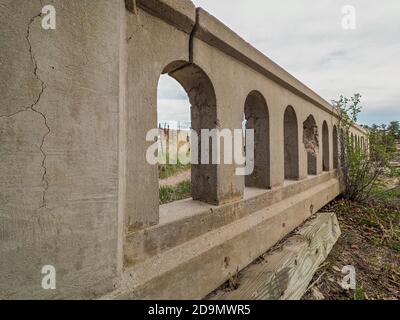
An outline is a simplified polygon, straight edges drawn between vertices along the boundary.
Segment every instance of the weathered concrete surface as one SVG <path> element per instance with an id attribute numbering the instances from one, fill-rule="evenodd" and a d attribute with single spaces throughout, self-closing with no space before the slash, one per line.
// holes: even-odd
<path id="1" fill-rule="evenodd" d="M 127 12 L 126 16 L 127 22 L 126 40 L 127 60 L 126 70 L 127 74 L 126 83 L 126 110 L 123 116 L 125 120 L 123 124 L 126 144 L 126 160 L 123 164 L 125 175 L 120 178 L 125 180 L 126 195 L 123 206 L 125 221 L 125 229 L 131 231 L 147 227 L 158 223 L 158 205 L 159 199 L 157 166 L 151 165 L 146 161 L 146 149 L 155 142 L 145 140 L 148 131 L 157 127 L 157 86 L 160 75 L 169 64 L 175 61 L 187 61 L 189 57 L 189 35 L 178 30 L 173 26 L 149 14 L 145 11 L 139 10 L 137 15 Z"/>
<path id="2" fill-rule="evenodd" d="M 300 223 L 313 211 L 325 204 L 339 193 L 332 169 L 332 131 L 337 119 L 329 104 L 240 38 L 220 22 L 187 0 L 112 1 L 98 0 L 48 1 L 56 7 L 58 29 L 45 31 L 41 27 L 41 1 L 0 0 L 0 90 L 1 94 L 0 115 L 0 255 L 0 298 L 97 298 L 115 289 L 126 297 L 200 297 L 220 284 L 237 266 L 242 267 Z M 157 128 L 157 85 L 161 73 L 168 73 L 180 82 L 190 96 L 194 129 L 217 128 L 240 129 L 247 99 L 252 91 L 264 99 L 266 109 L 257 116 L 270 123 L 259 122 L 256 126 L 270 135 L 268 146 L 258 150 L 257 190 L 245 188 L 245 177 L 235 175 L 236 165 L 193 166 L 193 198 L 202 201 L 177 207 L 169 217 L 159 207 L 157 167 L 146 162 L 146 150 L 154 142 L 146 140 L 147 131 Z M 321 136 L 324 121 L 328 130 L 323 149 L 320 143 L 317 161 L 316 180 L 307 179 L 307 150 L 299 140 L 303 135 L 302 124 L 312 113 Z M 296 129 L 286 137 L 292 146 L 298 182 L 285 181 L 284 115 L 289 105 L 296 116 Z M 43 265 L 55 265 L 57 272 L 57 291 L 44 291 L 41 287 Z M 128 268 L 137 271 L 134 287 L 141 290 L 133 295 L 124 291 L 130 284 Z M 221 270 L 220 259 L 227 252 L 232 253 L 232 267 Z M 203 284 L 191 292 L 180 271 L 189 279 Z M 167 247 L 169 255 L 182 253 L 182 260 L 171 266 L 172 256 L 165 258 Z M 214 246 L 207 251 L 203 240 L 196 244 L 197 238 L 211 239 Z M 258 146 L 268 145 L 266 136 L 260 133 Z M 355 126 L 351 133 L 357 137 L 365 133 Z M 325 161 L 327 173 L 323 174 L 322 154 L 329 155 Z M 166 227 L 167 222 L 183 228 L 177 229 Z M 214 272 L 208 281 L 204 281 L 207 272 Z M 155 244 L 150 241 L 146 233 L 155 237 Z M 158 261 L 159 270 L 155 270 L 152 262 Z M 163 284 L 171 284 L 169 294 Z M 225 235 L 218 239 L 218 229 Z M 194 208 L 193 216 L 186 214 Z M 203 271 L 197 266 L 206 264 Z"/>
<path id="3" fill-rule="evenodd" d="M 127 9 L 132 12 L 137 13 L 137 7 L 135 12 L 134 1 L 137 6 L 145 10 L 151 14 L 174 26 L 178 29 L 188 34 L 191 33 L 195 25 L 196 20 L 195 13 L 195 6 L 191 1 L 187 0 L 126 0 Z M 132 8 L 133 10 L 129 9 Z"/>
<path id="4" fill-rule="evenodd" d="M 332 106 L 307 87 L 242 39 L 214 17 L 202 9 L 198 9 L 198 25 L 194 34 L 193 45 L 193 62 L 199 66 L 208 74 L 215 89 L 218 103 L 217 112 L 219 122 L 223 128 L 227 127 L 238 128 L 242 120 L 242 114 L 245 101 L 250 92 L 256 90 L 264 97 L 268 106 L 270 123 L 270 132 L 283 133 L 283 116 L 287 106 L 292 106 L 296 113 L 298 124 L 298 136 L 302 137 L 302 124 L 311 113 L 314 117 L 319 129 L 319 135 L 322 136 L 322 122 L 327 120 L 329 132 L 337 121 L 336 115 Z M 232 176 L 233 168 L 228 166 L 222 166 L 220 174 L 224 175 L 224 180 L 221 184 L 222 191 L 229 199 L 229 191 L 233 189 L 235 193 L 242 194 L 243 184 L 242 179 L 226 178 Z M 278 134 L 270 138 L 275 142 L 270 145 L 271 163 L 284 163 L 283 140 L 283 134 Z M 307 153 L 303 145 L 299 144 L 299 179 L 307 177 Z M 284 178 L 284 167 L 277 164 L 276 168 L 271 168 L 271 186 L 277 186 L 282 185 Z M 317 166 L 317 173 L 322 173 L 322 145 L 321 143 Z M 351 131 L 358 135 L 366 135 L 360 127 L 354 127 Z"/>
<path id="5" fill-rule="evenodd" d="M 119 289 L 103 298 L 108 299 L 200 299 L 204 297 L 227 280 L 234 274 L 246 266 L 287 234 L 320 209 L 326 202 L 331 200 L 338 194 L 339 184 L 337 179 L 330 180 L 244 217 L 222 227 L 211 231 L 146 260 L 126 270 L 123 276 L 123 284 Z"/>
<path id="6" fill-rule="evenodd" d="M 313 175 L 317 175 L 317 157 L 319 150 L 319 138 L 318 127 L 316 124 L 314 117 L 311 114 L 303 124 L 303 143 L 307 153 L 307 162 L 308 174 Z M 338 139 L 336 136 L 336 140 Z"/>
<path id="7" fill-rule="evenodd" d="M 256 188 L 246 188 L 243 201 L 217 206 L 209 205 L 189 199 L 160 206 L 160 224 L 151 228 L 137 232 L 127 234 L 126 239 L 127 244 L 125 254 L 125 266 L 131 266 L 195 238 L 212 230 L 214 230 L 242 218 L 255 212 L 321 184 L 328 182 L 337 176 L 332 172 L 313 177 L 269 190 L 264 190 Z"/>
<path id="8" fill-rule="evenodd" d="M 57 29 L 47 31 L 41 28 L 41 1 L 0 0 L 0 90 L 1 94 L 0 115 L 0 299 L 25 298 L 59 298 L 64 297 L 91 298 L 111 290 L 116 273 L 118 162 L 118 95 L 119 81 L 118 74 L 120 1 L 47 1 L 57 7 Z M 57 290 L 43 290 L 41 286 L 42 278 L 41 270 L 44 265 L 54 265 L 57 271 Z"/>

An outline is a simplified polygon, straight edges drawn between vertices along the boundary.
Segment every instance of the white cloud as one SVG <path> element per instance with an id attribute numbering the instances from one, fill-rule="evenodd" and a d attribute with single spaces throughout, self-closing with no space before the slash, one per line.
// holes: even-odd
<path id="1" fill-rule="evenodd" d="M 174 79 L 166 75 L 161 75 L 158 86 L 158 122 L 162 124 L 172 122 L 179 122 L 186 123 L 190 122 L 190 103 L 187 95 L 185 91 L 181 85 Z"/>
<path id="2" fill-rule="evenodd" d="M 175 99 L 159 99 L 158 104 L 158 111 L 159 109 L 158 116 L 159 122 L 162 123 L 171 121 L 190 122 L 190 105 L 187 100 Z"/>
<path id="3" fill-rule="evenodd" d="M 268 0 L 250 0 L 245 2 L 237 0 L 193 0 L 195 4 L 204 8 L 261 51 L 318 93 L 327 100 L 337 99 L 340 94 L 350 95 L 360 92 L 363 96 L 364 111 L 360 121 L 367 123 L 377 123 L 400 119 L 400 43 L 399 39 L 400 21 L 400 2 L 396 0 L 387 0 L 383 2 L 372 0 L 354 0 L 350 1 L 336 0 Z M 356 8 L 357 30 L 344 30 L 341 25 L 343 15 L 341 10 L 344 5 L 352 5 Z M 161 92 L 161 98 L 170 98 L 174 88 L 170 87 Z M 186 97 L 181 91 L 179 99 Z"/>

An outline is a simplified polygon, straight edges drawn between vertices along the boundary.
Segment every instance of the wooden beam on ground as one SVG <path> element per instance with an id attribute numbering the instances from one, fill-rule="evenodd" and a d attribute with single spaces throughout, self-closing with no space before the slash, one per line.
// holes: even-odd
<path id="1" fill-rule="evenodd" d="M 210 299 L 217 300 L 299 300 L 305 294 L 313 276 L 322 262 L 326 259 L 332 248 L 338 239 L 341 233 L 337 218 L 334 213 L 319 213 L 315 218 L 308 221 L 299 229 L 278 247 L 267 253 L 258 262 L 251 265 L 242 271 L 239 276 L 239 286 L 237 290 L 231 291 L 226 291 L 220 290 L 210 296 Z"/>

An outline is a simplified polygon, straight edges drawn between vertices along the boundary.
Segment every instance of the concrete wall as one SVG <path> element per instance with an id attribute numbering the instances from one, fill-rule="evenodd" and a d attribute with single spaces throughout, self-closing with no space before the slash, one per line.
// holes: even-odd
<path id="1" fill-rule="evenodd" d="M 94 298 L 103 296 L 139 298 L 148 297 L 201 297 L 221 283 L 238 267 L 243 267 L 338 194 L 339 190 L 333 167 L 333 127 L 338 121 L 329 104 L 235 34 L 216 19 L 187 0 L 93 0 L 47 1 L 55 6 L 57 14 L 57 30 L 41 29 L 41 1 L 0 0 L 0 73 L 0 156 L 1 160 L 0 173 L 0 298 Z M 157 167 L 146 162 L 146 150 L 153 142 L 145 140 L 148 131 L 157 127 L 157 85 L 161 73 L 168 73 L 180 82 L 188 93 L 192 107 L 192 121 L 194 129 L 207 128 L 241 129 L 245 104 L 251 92 L 256 92 L 263 98 L 268 109 L 269 133 L 268 149 L 261 152 L 270 158 L 262 189 L 245 189 L 245 178 L 235 174 L 236 165 L 192 167 L 195 200 L 159 207 Z M 322 173 L 322 143 L 318 145 L 316 178 L 307 177 L 307 150 L 302 142 L 303 124 L 310 115 L 314 116 L 321 142 L 323 122 L 327 123 L 329 138 L 330 172 Z M 298 182 L 284 182 L 284 111 L 291 105 L 297 117 Z M 41 267 L 52 264 L 57 269 L 57 290 L 43 291 Z M 194 293 L 184 281 L 176 283 L 178 276 L 190 278 L 191 274 L 199 283 Z M 231 252 L 233 264 L 220 271 L 220 254 Z M 354 126 L 352 133 L 360 136 L 366 133 Z M 230 236 L 235 237 L 236 248 L 229 244 Z M 210 282 L 202 280 L 206 274 L 212 274 Z M 164 255 L 176 251 L 180 258 Z M 225 238 L 218 238 L 218 230 L 225 233 Z M 176 291 L 165 291 L 173 283 Z M 207 262 L 201 268 L 194 261 Z M 153 231 L 156 238 L 146 239 Z M 163 264 L 155 274 L 152 269 Z M 161 243 L 156 239 L 168 239 Z"/>
<path id="2" fill-rule="evenodd" d="M 126 13 L 122 1 L 99 1 L 63 0 L 45 2 L 55 6 L 57 14 L 57 30 L 44 30 L 41 26 L 42 1 L 0 0 L 0 77 L 0 160 L 0 298 L 58 298 L 63 297 L 92 298 L 112 290 L 117 271 L 118 145 L 119 82 L 119 35 L 121 27 L 121 14 Z M 57 290 L 43 290 L 41 286 L 42 278 L 41 270 L 44 265 L 53 265 L 57 271 Z"/>

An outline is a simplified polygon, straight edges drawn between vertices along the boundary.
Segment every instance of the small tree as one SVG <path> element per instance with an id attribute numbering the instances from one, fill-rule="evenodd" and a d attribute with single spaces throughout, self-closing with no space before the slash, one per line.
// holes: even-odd
<path id="1" fill-rule="evenodd" d="M 381 144 L 377 136 L 373 131 L 369 131 L 367 136 L 366 145 L 361 146 L 353 139 L 349 129 L 357 122 L 358 116 L 362 109 L 361 102 L 361 95 L 356 93 L 353 97 L 349 98 L 340 95 L 339 101 L 334 101 L 334 105 L 339 115 L 339 127 L 338 134 L 340 146 L 340 166 L 339 175 L 343 196 L 349 200 L 362 201 L 370 197 L 371 193 L 388 166 L 391 156 L 387 149 L 386 145 Z"/>
<path id="2" fill-rule="evenodd" d="M 395 140 L 399 140 L 400 138 L 400 122 L 398 121 L 394 121 L 390 122 L 387 129 L 390 136 L 394 138 Z"/>
<path id="3" fill-rule="evenodd" d="M 371 156 L 375 159 L 380 157 L 378 153 L 383 151 L 387 155 L 389 159 L 394 159 L 396 152 L 396 140 L 397 135 L 395 131 L 385 125 L 373 125 L 371 128 L 367 127 L 369 134 L 369 138 L 373 146 L 378 146 L 381 148 L 373 148 Z"/>

